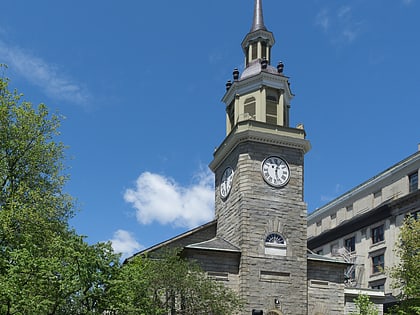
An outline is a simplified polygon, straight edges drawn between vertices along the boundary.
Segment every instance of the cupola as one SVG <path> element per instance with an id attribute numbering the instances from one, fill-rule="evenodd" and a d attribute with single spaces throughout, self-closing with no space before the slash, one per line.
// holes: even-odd
<path id="1" fill-rule="evenodd" d="M 245 56 L 245 66 L 242 74 L 238 69 L 234 69 L 231 80 L 226 83 L 226 92 L 222 100 L 226 105 L 226 130 L 227 136 L 241 122 L 251 120 L 266 124 L 266 128 L 271 128 L 276 126 L 289 127 L 289 114 L 290 102 L 293 97 L 290 88 L 288 78 L 283 74 L 284 66 L 283 62 L 278 62 L 275 67 L 271 65 L 271 49 L 275 42 L 272 32 L 268 31 L 265 25 L 263 15 L 262 0 L 255 0 L 253 22 L 250 30 L 242 42 L 242 46 Z"/>

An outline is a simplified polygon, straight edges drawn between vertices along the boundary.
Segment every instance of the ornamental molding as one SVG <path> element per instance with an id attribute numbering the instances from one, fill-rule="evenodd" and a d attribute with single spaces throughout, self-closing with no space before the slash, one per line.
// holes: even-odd
<path id="1" fill-rule="evenodd" d="M 285 76 L 262 71 L 256 75 L 246 78 L 240 81 L 235 81 L 223 97 L 222 100 L 226 105 L 229 105 L 237 95 L 241 96 L 258 90 L 265 86 L 285 91 L 286 93 L 285 95 L 287 100 L 289 101 L 295 96 L 291 93 L 288 81 L 289 78 Z"/>
<path id="2" fill-rule="evenodd" d="M 305 139 L 305 132 L 303 129 L 299 129 L 277 126 L 267 125 L 266 123 L 250 120 L 239 122 L 214 153 L 214 158 L 209 167 L 214 172 L 233 151 L 240 144 L 247 142 L 253 142 L 291 148 L 299 150 L 305 153 L 309 151 L 311 147 L 310 142 Z"/>

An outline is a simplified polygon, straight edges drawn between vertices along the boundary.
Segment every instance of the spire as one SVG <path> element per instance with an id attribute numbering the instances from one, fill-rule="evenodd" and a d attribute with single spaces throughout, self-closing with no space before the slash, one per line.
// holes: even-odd
<path id="1" fill-rule="evenodd" d="M 253 23 L 250 31 L 245 37 L 241 45 L 245 54 L 245 64 L 247 68 L 253 61 L 266 59 L 268 64 L 270 64 L 271 54 L 271 48 L 274 44 L 274 36 L 265 26 L 263 17 L 262 0 L 254 0 L 254 12 Z"/>
<path id="2" fill-rule="evenodd" d="M 262 0 L 255 0 L 254 13 L 253 24 L 251 28 L 250 32 L 252 32 L 260 30 L 267 30 L 264 24 L 263 13 L 262 4 Z"/>

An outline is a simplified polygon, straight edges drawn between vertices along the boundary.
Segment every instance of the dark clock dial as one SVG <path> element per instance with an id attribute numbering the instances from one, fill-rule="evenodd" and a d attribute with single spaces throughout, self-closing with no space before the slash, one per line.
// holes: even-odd
<path id="1" fill-rule="evenodd" d="M 232 185 L 233 178 L 234 172 L 232 168 L 231 167 L 227 167 L 224 171 L 222 175 L 220 187 L 220 193 L 222 198 L 227 198 L 228 194 L 229 195 Z"/>

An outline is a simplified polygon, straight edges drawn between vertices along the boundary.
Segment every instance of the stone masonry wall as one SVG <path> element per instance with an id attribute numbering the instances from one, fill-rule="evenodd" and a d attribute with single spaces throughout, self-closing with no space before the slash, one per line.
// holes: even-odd
<path id="1" fill-rule="evenodd" d="M 278 308 L 285 314 L 307 314 L 307 308 L 306 217 L 306 206 L 303 201 L 303 154 L 300 150 L 249 141 L 241 144 L 232 152 L 216 173 L 216 187 L 218 191 L 218 179 L 225 168 L 230 165 L 235 171 L 232 190 L 229 197 L 224 201 L 219 196 L 219 192 L 216 193 L 216 211 L 218 222 L 217 234 L 240 248 L 242 252 L 239 273 L 239 291 L 241 296 L 247 300 L 247 304 L 243 314 L 250 314 L 253 309 L 261 309 L 266 312 L 270 309 Z M 261 162 L 270 155 L 275 155 L 283 158 L 288 162 L 291 173 L 291 178 L 287 186 L 280 188 L 274 188 L 265 183 L 261 175 Z M 264 251 L 266 236 L 272 232 L 280 233 L 285 239 L 287 248 L 285 256 L 266 255 Z M 281 303 L 275 305 L 275 299 Z"/>

